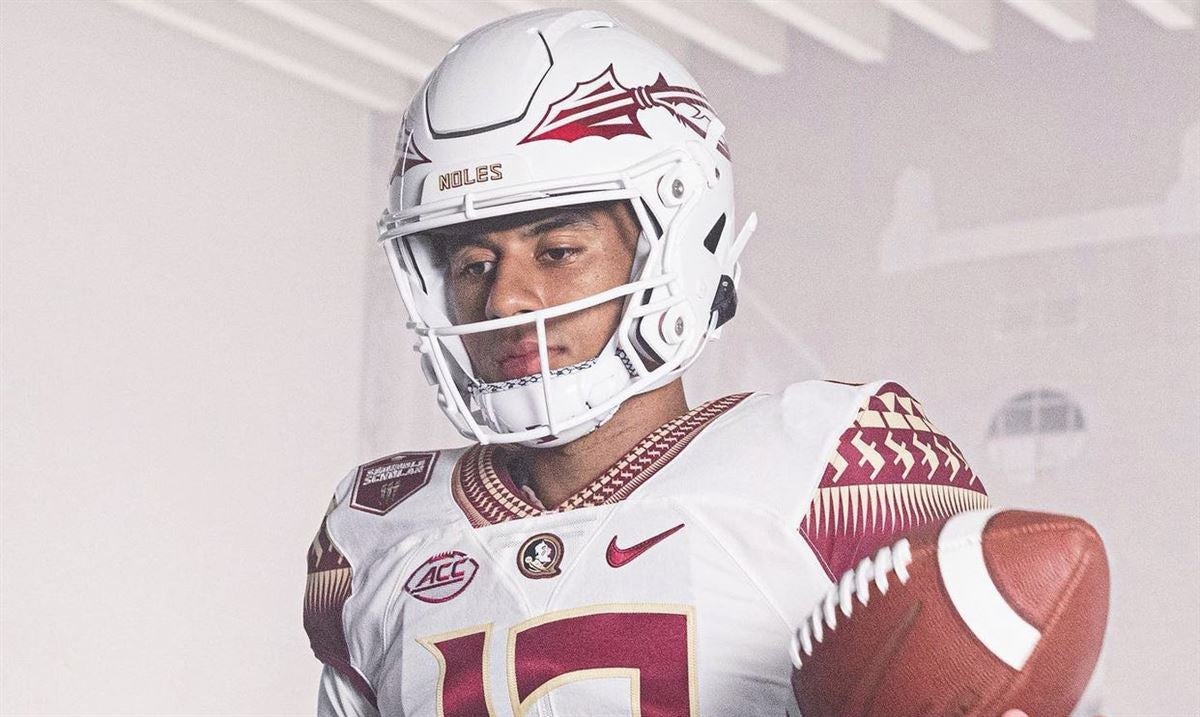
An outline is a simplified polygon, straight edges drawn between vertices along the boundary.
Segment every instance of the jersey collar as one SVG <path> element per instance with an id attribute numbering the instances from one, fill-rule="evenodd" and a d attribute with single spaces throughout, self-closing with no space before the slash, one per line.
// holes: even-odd
<path id="1" fill-rule="evenodd" d="M 482 527 L 520 518 L 620 502 L 679 454 L 697 435 L 715 419 L 738 404 L 750 394 L 739 393 L 710 401 L 666 423 L 644 438 L 625 455 L 597 478 L 554 509 L 547 509 L 534 505 L 514 483 L 504 468 L 495 462 L 497 445 L 476 445 L 467 450 L 456 464 L 452 481 L 453 497 L 473 527 Z"/>

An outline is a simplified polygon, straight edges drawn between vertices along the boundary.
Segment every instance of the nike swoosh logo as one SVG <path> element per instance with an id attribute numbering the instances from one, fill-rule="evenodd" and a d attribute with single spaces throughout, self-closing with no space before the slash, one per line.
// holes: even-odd
<path id="1" fill-rule="evenodd" d="M 614 535 L 607 548 L 606 558 L 609 565 L 614 568 L 618 568 L 628 563 L 642 554 L 650 548 L 683 528 L 685 524 L 680 524 L 628 548 L 619 548 L 616 543 L 617 539 Z"/>

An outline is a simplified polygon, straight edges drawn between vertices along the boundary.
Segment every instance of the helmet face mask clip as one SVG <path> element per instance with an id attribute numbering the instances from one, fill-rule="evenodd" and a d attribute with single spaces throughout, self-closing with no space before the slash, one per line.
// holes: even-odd
<path id="1" fill-rule="evenodd" d="M 427 378 L 438 386 L 438 403 L 460 433 L 479 442 L 553 446 L 574 440 L 602 425 L 630 397 L 669 383 L 687 369 L 736 304 L 737 257 L 754 222 L 733 238 L 732 173 L 720 123 L 688 73 L 670 57 L 601 13 L 581 11 L 538 11 L 493 23 L 463 38 L 419 90 L 403 121 L 388 210 L 379 221 L 380 235 L 410 319 Z M 436 228 L 559 207 L 625 201 L 641 227 L 630 278 L 625 283 L 553 306 L 471 323 L 453 324 L 443 266 L 439 263 Z M 609 302 L 622 303 L 617 328 L 596 357 L 551 369 L 546 323 Z M 462 338 L 519 327 L 531 330 L 538 344 L 538 370 L 527 376 L 489 383 L 477 376 Z M 472 114 L 480 98 L 512 87 L 527 87 L 533 94 L 501 103 L 499 112 L 520 113 L 508 119 Z"/>

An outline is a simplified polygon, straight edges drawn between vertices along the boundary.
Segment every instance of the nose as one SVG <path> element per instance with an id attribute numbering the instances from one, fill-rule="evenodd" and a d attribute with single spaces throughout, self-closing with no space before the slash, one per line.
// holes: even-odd
<path id="1" fill-rule="evenodd" d="M 544 308 L 543 291 L 538 279 L 536 270 L 506 257 L 500 260 L 495 268 L 485 308 L 486 317 L 490 319 L 501 318 Z"/>

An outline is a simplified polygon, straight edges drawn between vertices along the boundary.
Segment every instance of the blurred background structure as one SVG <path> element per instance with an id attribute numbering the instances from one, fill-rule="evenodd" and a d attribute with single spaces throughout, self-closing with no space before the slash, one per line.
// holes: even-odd
<path id="1" fill-rule="evenodd" d="M 422 379 L 373 224 L 383 206 L 399 115 L 419 81 L 458 36 L 504 14 L 546 6 L 540 1 L 278 0 L 7 2 L 0 5 L 0 715 L 310 715 L 318 670 L 299 622 L 305 548 L 342 473 L 387 452 L 459 445 Z M 1200 173 L 1200 40 L 1197 0 L 730 0 L 593 2 L 659 42 L 691 67 L 730 130 L 742 212 L 759 211 L 760 229 L 747 252 L 740 314 L 687 378 L 692 403 L 741 389 L 774 390 L 808 378 L 901 380 L 969 456 L 998 503 L 1081 514 L 1107 538 L 1116 579 L 1103 702 L 1107 715 L 1200 715 Z"/>

